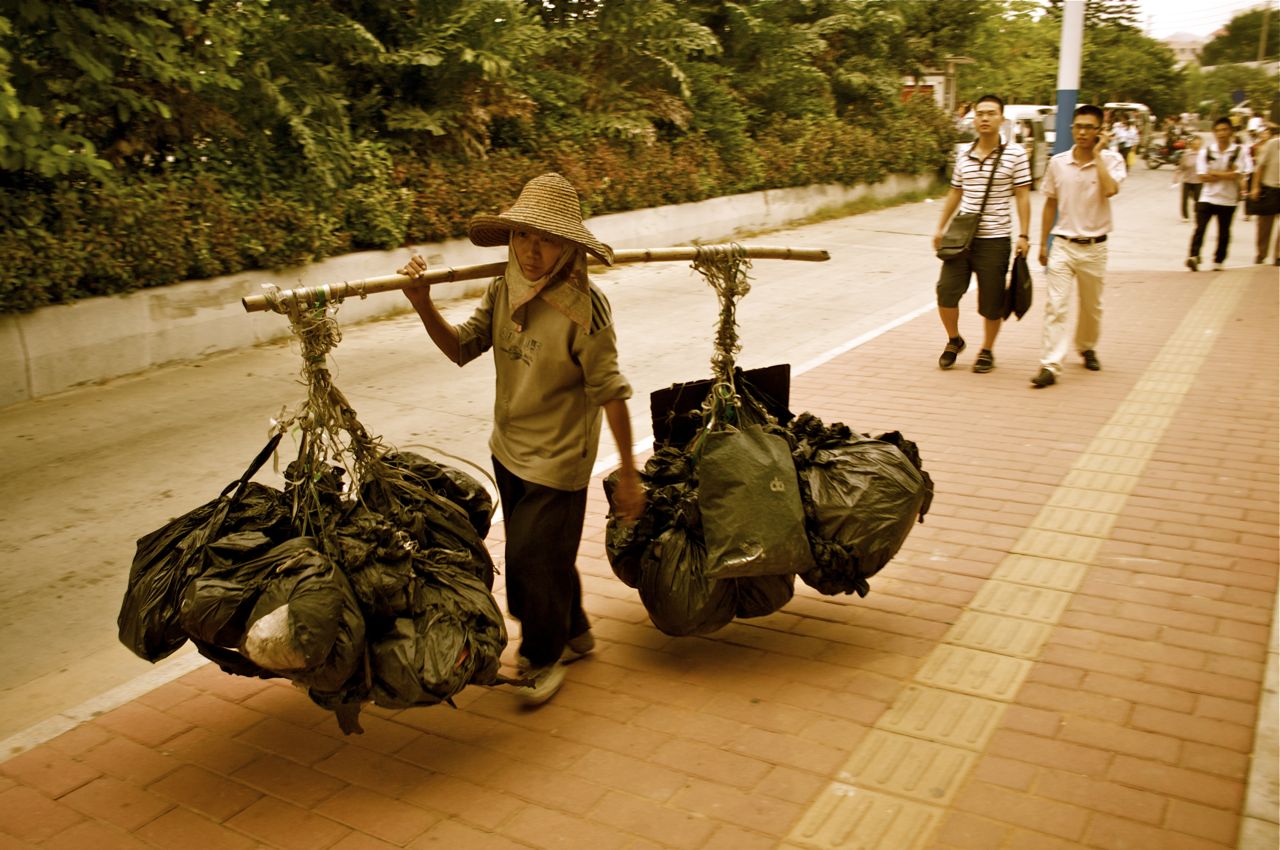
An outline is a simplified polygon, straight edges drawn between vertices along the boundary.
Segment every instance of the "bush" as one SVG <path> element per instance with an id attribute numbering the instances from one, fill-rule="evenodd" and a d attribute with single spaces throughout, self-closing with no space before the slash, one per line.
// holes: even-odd
<path id="1" fill-rule="evenodd" d="M 952 129 L 946 116 L 930 102 L 917 98 L 875 115 L 875 133 L 856 121 L 820 116 L 778 118 L 758 128 L 750 155 L 723 147 L 703 130 L 650 142 L 607 139 L 549 142 L 527 152 L 505 148 L 480 159 L 438 156 L 433 158 L 367 141 L 356 144 L 346 184 L 334 189 L 279 175 L 264 178 L 262 158 L 224 156 L 184 163 L 184 170 L 135 174 L 111 183 L 23 181 L 12 172 L 1 175 L 11 181 L 0 196 L 0 312 L 28 311 L 49 304 L 259 268 L 280 269 L 359 249 L 392 247 L 462 236 L 471 217 L 507 208 L 528 178 L 557 170 L 578 187 L 586 216 L 699 200 L 739 192 L 822 183 L 854 184 L 877 181 L 890 173 L 927 173 L 944 163 Z"/>

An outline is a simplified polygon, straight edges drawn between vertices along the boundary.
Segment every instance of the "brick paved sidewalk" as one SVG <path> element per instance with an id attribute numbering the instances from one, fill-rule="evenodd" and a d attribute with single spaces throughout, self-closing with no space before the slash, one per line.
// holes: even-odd
<path id="1" fill-rule="evenodd" d="M 928 313 L 793 380 L 792 407 L 866 431 L 899 430 L 918 443 L 938 489 L 932 512 L 862 598 L 821 596 L 798 582 L 795 600 L 773 616 L 734 623 L 710 637 L 670 639 L 651 626 L 636 594 L 613 577 L 603 554 L 603 497 L 594 484 L 581 565 L 600 650 L 570 668 L 567 685 L 550 704 L 529 712 L 502 689 L 467 688 L 453 709 L 366 710 L 364 736 L 344 738 L 330 716 L 287 683 L 233 678 L 207 665 L 0 764 L 0 848 L 378 848 L 689 848 L 693 850 L 835 847 L 887 850 L 1168 849 L 1275 847 L 1275 679 L 1264 685 L 1277 585 L 1277 283 L 1274 269 L 1260 267 L 1217 274 L 1111 275 L 1100 374 L 1069 364 L 1057 386 L 1033 391 L 1040 313 L 1006 326 L 992 374 L 970 373 L 971 348 L 951 373 L 933 367 L 942 333 Z M 1246 792 L 1260 704 L 1266 699 L 1263 768 Z M 976 335 L 976 317 L 965 312 L 961 327 Z"/>

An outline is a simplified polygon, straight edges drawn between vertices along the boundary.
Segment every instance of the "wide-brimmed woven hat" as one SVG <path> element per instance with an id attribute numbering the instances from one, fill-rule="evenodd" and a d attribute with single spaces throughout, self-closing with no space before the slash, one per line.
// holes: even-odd
<path id="1" fill-rule="evenodd" d="M 608 265 L 612 265 L 613 249 L 599 240 L 583 225 L 579 195 L 571 183 L 558 173 L 547 173 L 531 179 L 522 189 L 518 198 L 510 208 L 495 216 L 476 216 L 469 222 L 468 233 L 473 244 L 484 247 L 509 244 L 510 232 L 516 228 L 528 228 L 567 240 L 579 246 Z"/>

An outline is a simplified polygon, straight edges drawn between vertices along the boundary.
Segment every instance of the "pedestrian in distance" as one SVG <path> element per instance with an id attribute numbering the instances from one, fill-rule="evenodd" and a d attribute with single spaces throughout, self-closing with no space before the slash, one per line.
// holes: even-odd
<path id="1" fill-rule="evenodd" d="M 1181 183 L 1180 200 L 1180 213 L 1183 221 L 1189 221 L 1188 211 L 1194 213 L 1203 185 L 1197 170 L 1198 155 L 1203 143 L 1200 135 L 1192 134 L 1175 167 L 1174 184 Z"/>
<path id="2" fill-rule="evenodd" d="M 559 174 L 545 174 L 528 181 L 511 207 L 499 215 L 478 216 L 469 223 L 469 239 L 479 246 L 508 246 L 506 271 L 490 283 L 472 317 L 457 326 L 449 324 L 432 301 L 430 285 L 406 286 L 405 293 L 435 345 L 452 361 L 462 366 L 492 348 L 496 375 L 494 422 L 489 445 L 505 519 L 505 566 L 508 609 L 520 625 L 519 667 L 525 684 L 516 688 L 526 703 L 541 704 L 555 694 L 565 679 L 564 663 L 592 651 L 594 640 L 584 608 L 576 558 L 584 522 L 587 493 L 600 435 L 602 411 L 617 444 L 621 462 L 615 504 L 624 521 L 637 519 L 645 500 L 631 452 L 631 431 L 626 401 L 633 391 L 619 370 L 615 332 L 609 302 L 587 276 L 588 254 L 610 265 L 614 253 L 584 226 L 577 190 Z M 416 254 L 398 273 L 417 278 L 427 271 L 426 261 Z"/>
<path id="3" fill-rule="evenodd" d="M 1276 217 L 1280 212 L 1280 132 L 1280 128 L 1270 124 L 1270 137 L 1265 140 L 1259 149 L 1251 179 L 1250 199 L 1257 210 L 1257 223 L 1255 264 L 1265 263 L 1270 249 L 1271 235 Z M 1280 266 L 1280 231 L 1277 231 L 1273 253 L 1275 265 Z"/>
<path id="4" fill-rule="evenodd" d="M 1196 227 L 1192 236 L 1185 265 L 1193 272 L 1198 270 L 1201 260 L 1201 250 L 1210 220 L 1217 219 L 1217 242 L 1214 257 L 1214 270 L 1221 270 L 1227 258 L 1233 217 L 1240 199 L 1244 181 L 1254 168 L 1247 148 L 1234 140 L 1234 128 L 1229 118 L 1216 119 L 1213 126 L 1214 141 L 1204 146 L 1197 159 L 1197 172 L 1205 185 L 1196 206 Z"/>
<path id="5" fill-rule="evenodd" d="M 1046 269 L 1046 292 L 1040 370 L 1030 381 L 1037 390 L 1056 383 L 1069 347 L 1067 330 L 1069 303 L 1074 288 L 1079 305 L 1074 340 L 1086 369 L 1097 372 L 1102 368 L 1096 352 L 1101 330 L 1103 286 L 1107 260 L 1107 239 L 1112 227 L 1110 200 L 1117 192 L 1127 173 L 1122 157 L 1110 149 L 1108 134 L 1103 131 L 1103 112 L 1099 107 L 1086 104 L 1075 109 L 1072 126 L 1073 148 L 1051 157 L 1040 188 L 1045 198 L 1038 260 Z"/>
<path id="6" fill-rule="evenodd" d="M 938 362 L 941 369 L 950 369 L 967 344 L 959 332 L 959 302 L 970 286 L 971 277 L 976 275 L 978 284 L 977 307 L 983 321 L 983 345 L 972 367 L 974 372 L 987 373 L 995 367 L 993 348 L 1003 320 L 1004 287 L 1011 254 L 1012 219 L 1010 199 L 1016 200 L 1019 226 L 1015 249 L 1020 257 L 1028 254 L 1031 211 L 1029 195 L 1032 179 L 1026 152 L 1022 145 L 1001 143 L 1004 101 L 993 93 L 982 96 L 975 104 L 973 125 L 978 137 L 971 147 L 957 157 L 933 244 L 936 252 L 955 213 L 981 214 L 968 254 L 943 261 L 936 292 L 939 315 L 948 339 Z"/>

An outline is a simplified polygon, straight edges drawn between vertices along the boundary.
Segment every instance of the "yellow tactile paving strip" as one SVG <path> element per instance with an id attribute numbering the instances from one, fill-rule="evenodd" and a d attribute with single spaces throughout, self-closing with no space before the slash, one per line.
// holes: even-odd
<path id="1" fill-rule="evenodd" d="M 926 845 L 941 821 L 947 805 L 1022 685 L 1053 625 L 1059 620 L 1101 546 L 1246 286 L 1244 278 L 1220 274 L 1209 286 L 1105 425 L 1100 429 L 1044 507 L 917 672 L 914 684 L 905 688 L 795 827 L 784 848 L 855 848 L 859 850 L 916 850 Z"/>

